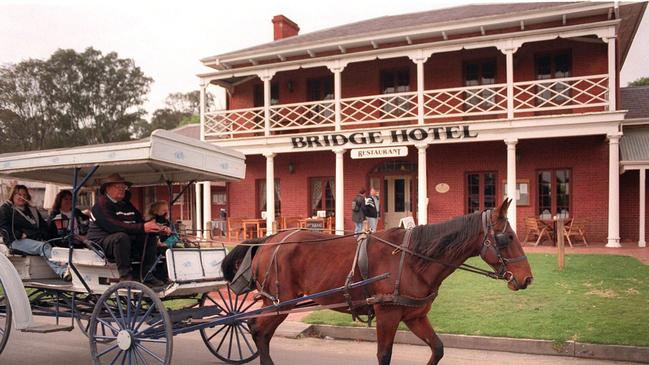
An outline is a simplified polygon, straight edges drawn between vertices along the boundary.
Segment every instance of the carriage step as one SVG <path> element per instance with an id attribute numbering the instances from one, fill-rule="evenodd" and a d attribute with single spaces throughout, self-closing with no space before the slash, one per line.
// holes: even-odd
<path id="1" fill-rule="evenodd" d="M 60 332 L 64 331 L 69 332 L 73 330 L 75 326 L 68 325 L 64 325 L 42 324 L 37 324 L 22 330 L 22 332 L 35 333 L 40 333 L 44 334 L 47 333 Z"/>

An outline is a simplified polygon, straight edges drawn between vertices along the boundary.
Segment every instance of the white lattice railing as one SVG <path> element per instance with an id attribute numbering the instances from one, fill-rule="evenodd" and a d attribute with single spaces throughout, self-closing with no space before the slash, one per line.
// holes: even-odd
<path id="1" fill-rule="evenodd" d="M 376 122 L 391 122 L 413 120 L 417 119 L 417 92 L 404 92 L 400 93 L 387 94 L 364 97 L 347 98 L 341 100 L 341 124 L 346 125 L 352 125 Z"/>
<path id="2" fill-rule="evenodd" d="M 574 77 L 555 79 L 539 80 L 514 83 L 514 108 L 515 112 L 532 112 L 537 111 L 609 106 L 608 93 L 608 75 L 592 75 L 594 76 Z"/>
<path id="3" fill-rule="evenodd" d="M 212 112 L 205 113 L 205 137 L 228 138 L 232 138 L 238 135 L 243 134 L 264 132 L 265 127 L 264 118 L 264 107 L 253 108 Z"/>
<path id="4" fill-rule="evenodd" d="M 571 110 L 579 108 L 593 107 L 606 109 L 609 105 L 608 75 L 593 75 L 589 76 L 517 82 L 513 83 L 513 113 L 515 117 L 531 112 Z M 495 118 L 507 114 L 507 84 L 494 84 L 475 86 L 429 90 L 423 92 L 423 119 L 427 122 L 438 118 L 484 116 L 491 115 Z M 417 91 L 340 99 L 340 127 L 368 125 L 372 123 L 409 122 L 418 120 L 418 97 Z M 335 130 L 335 100 L 320 101 L 277 105 L 270 106 L 269 134 L 275 134 L 281 131 L 293 131 L 315 129 Z M 264 107 L 205 113 L 205 136 L 209 138 L 234 138 L 238 136 L 265 135 Z"/>
<path id="5" fill-rule="evenodd" d="M 334 102 L 330 100 L 322 101 L 300 103 L 276 105 L 270 107 L 270 131 L 290 130 L 329 127 L 333 130 L 335 119 L 335 106 Z"/>
<path id="6" fill-rule="evenodd" d="M 506 113 L 507 103 L 506 84 L 493 84 L 491 85 L 485 85 L 433 90 L 424 92 L 424 117 L 428 119 L 442 117 L 490 115 L 491 114 Z"/>

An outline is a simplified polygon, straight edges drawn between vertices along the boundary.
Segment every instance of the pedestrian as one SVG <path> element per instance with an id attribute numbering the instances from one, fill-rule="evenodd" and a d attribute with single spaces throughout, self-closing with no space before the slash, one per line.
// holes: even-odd
<path id="1" fill-rule="evenodd" d="M 352 202 L 352 220 L 355 224 L 355 228 L 354 233 L 358 233 L 362 232 L 363 228 L 363 222 L 365 218 L 365 195 L 366 191 L 365 188 L 360 188 L 359 192 Z"/>
<path id="2" fill-rule="evenodd" d="M 379 218 L 380 216 L 380 212 L 379 197 L 378 192 L 373 186 L 370 190 L 370 196 L 365 199 L 365 214 L 367 218 L 370 232 L 376 232 Z"/>

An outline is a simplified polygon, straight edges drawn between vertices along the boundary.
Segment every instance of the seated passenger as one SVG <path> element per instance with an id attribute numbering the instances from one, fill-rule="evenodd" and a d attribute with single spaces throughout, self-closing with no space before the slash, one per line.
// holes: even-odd
<path id="1" fill-rule="evenodd" d="M 68 190 L 63 190 L 58 193 L 56 197 L 48 219 L 50 232 L 55 232 L 62 239 L 67 233 L 67 227 L 57 227 L 57 220 L 69 221 L 72 216 L 72 193 Z M 74 235 L 75 241 L 82 242 L 86 237 L 89 221 L 89 217 L 76 207 L 75 211 L 76 223 L 74 227 Z"/>
<path id="2" fill-rule="evenodd" d="M 171 228 L 171 224 L 168 218 L 169 209 L 168 206 L 168 202 L 164 200 L 160 200 L 155 202 L 150 205 L 148 212 L 148 219 L 156 222 L 160 226 L 161 230 L 158 234 L 159 240 L 162 245 L 172 234 Z"/>
<path id="3" fill-rule="evenodd" d="M 150 221 L 145 223 L 141 213 L 130 203 L 127 190 L 132 184 L 126 181 L 118 174 L 114 173 L 107 177 L 100 187 L 100 195 L 91 210 L 91 220 L 88 235 L 88 239 L 97 243 L 103 248 L 108 258 L 115 260 L 120 277 L 120 281 L 134 280 L 131 262 L 132 258 L 141 257 L 140 277 L 149 272 L 156 259 L 156 247 L 155 240 L 149 238 L 146 233 L 156 233 L 161 230 L 155 221 Z M 163 285 L 163 283 L 151 276 L 145 283 L 154 287 Z"/>
<path id="4" fill-rule="evenodd" d="M 71 279 L 67 270 L 67 264 L 63 264 L 50 261 L 52 248 L 52 244 L 45 242 L 53 236 L 49 229 L 47 224 L 37 209 L 30 205 L 31 197 L 26 186 L 22 185 L 16 185 L 12 190 L 8 201 L 7 201 L 0 206 L 0 228 L 6 232 L 7 236 L 7 245 L 14 250 L 27 255 L 36 255 L 44 257 L 48 259 L 46 261 L 56 274 L 65 279 Z"/>

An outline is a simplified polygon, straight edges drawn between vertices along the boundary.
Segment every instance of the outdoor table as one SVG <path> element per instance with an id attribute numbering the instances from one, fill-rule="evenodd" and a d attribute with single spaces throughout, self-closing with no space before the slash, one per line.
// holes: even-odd
<path id="1" fill-rule="evenodd" d="M 242 219 L 243 235 L 244 239 L 248 239 L 247 233 L 250 228 L 250 238 L 254 238 L 255 236 L 260 237 L 261 233 L 261 229 L 265 224 L 265 220 L 261 219 L 255 219 Z"/>

